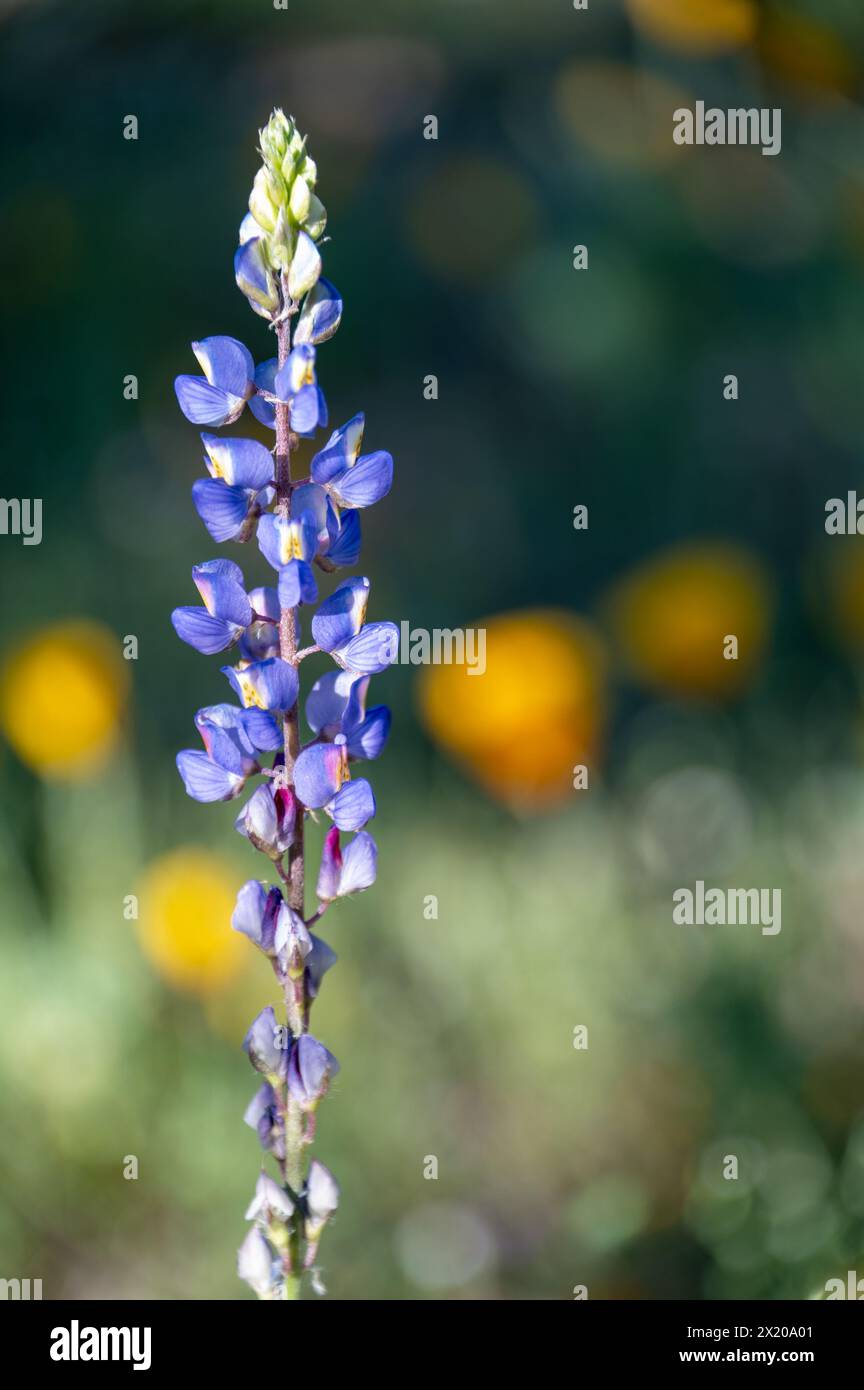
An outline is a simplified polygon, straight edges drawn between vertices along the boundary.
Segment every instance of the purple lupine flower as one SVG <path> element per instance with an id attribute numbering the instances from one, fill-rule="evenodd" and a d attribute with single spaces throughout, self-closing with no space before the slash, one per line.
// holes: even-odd
<path id="1" fill-rule="evenodd" d="M 317 885 L 317 898 L 323 903 L 329 903 L 337 898 L 367 889 L 375 882 L 377 867 L 377 846 L 369 832 L 359 831 L 342 852 L 340 844 L 340 830 L 335 824 L 325 837 Z"/>
<path id="2" fill-rule="evenodd" d="M 228 560 L 215 560 L 193 567 L 192 577 L 204 601 L 204 607 L 183 607 L 175 609 L 172 614 L 172 622 L 178 636 L 201 653 L 211 655 L 222 651 L 236 642 L 251 623 L 253 615 L 251 605 L 245 591 L 242 573 L 237 565 Z"/>
<path id="3" fill-rule="evenodd" d="M 305 990 L 307 999 L 314 1000 L 318 995 L 324 975 L 336 962 L 338 958 L 336 954 L 325 941 L 314 933 L 309 933 L 312 947 L 305 959 Z"/>
<path id="4" fill-rule="evenodd" d="M 274 956 L 278 953 L 275 941 L 278 914 L 284 904 L 280 890 L 275 887 L 268 888 L 258 880 L 250 880 L 239 890 L 231 924 L 234 930 L 248 937 L 265 955 Z"/>
<path id="5" fill-rule="evenodd" d="M 278 910 L 274 941 L 275 952 L 283 974 L 303 974 L 304 962 L 311 952 L 313 943 L 310 934 L 302 916 L 283 901 Z"/>
<path id="6" fill-rule="evenodd" d="M 276 1219 L 283 1222 L 288 1220 L 294 1211 L 294 1203 L 286 1192 L 262 1169 L 260 1173 L 253 1198 L 244 1216 L 247 1221 L 255 1221 L 266 1228 Z"/>
<path id="7" fill-rule="evenodd" d="M 331 1077 L 340 1071 L 338 1061 L 321 1042 L 307 1032 L 295 1039 L 290 1051 L 287 1072 L 287 1081 L 289 1092 L 305 1111 L 314 1109 L 327 1089 Z"/>
<path id="8" fill-rule="evenodd" d="M 251 1024 L 244 1040 L 243 1046 L 256 1070 L 265 1075 L 272 1085 L 286 1076 L 292 1049 L 284 1028 L 278 1024 L 272 1006 L 266 1006 Z"/>
<path id="9" fill-rule="evenodd" d="M 279 1265 L 274 1252 L 259 1227 L 256 1225 L 251 1227 L 238 1252 L 237 1274 L 262 1298 L 271 1298 L 279 1280 L 280 1274 Z"/>
<path id="10" fill-rule="evenodd" d="M 230 423 L 238 418 L 254 389 L 254 364 L 251 355 L 243 344 L 232 338 L 216 336 L 192 344 L 192 350 L 204 373 L 203 377 L 181 375 L 176 378 L 175 389 L 180 407 L 187 419 L 195 423 L 218 426 Z"/>
<path id="11" fill-rule="evenodd" d="M 313 1159 L 310 1164 L 309 1172 L 304 1193 L 304 1201 L 307 1214 L 306 1232 L 309 1239 L 317 1240 L 323 1227 L 338 1207 L 340 1195 L 338 1184 L 329 1169 L 317 1159 Z"/>
<path id="12" fill-rule="evenodd" d="M 294 843 L 297 808 L 293 790 L 281 787 L 274 792 L 269 784 L 259 786 L 242 809 L 235 823 L 235 828 L 253 844 L 256 849 L 279 861 Z"/>
<path id="13" fill-rule="evenodd" d="M 296 703 L 299 689 L 299 677 L 295 668 L 279 656 L 258 662 L 250 663 L 243 667 L 225 667 L 221 668 L 236 693 L 246 708 L 257 706 L 260 710 L 286 712 Z"/>
<path id="14" fill-rule="evenodd" d="M 257 1133 L 262 1148 L 273 1155 L 280 1162 L 285 1159 L 284 1129 L 277 1105 L 276 1093 L 270 1083 L 265 1081 L 258 1089 L 244 1112 L 244 1122 Z"/>
<path id="15" fill-rule="evenodd" d="M 263 1171 L 245 1216 L 253 1224 L 238 1252 L 238 1271 L 261 1299 L 298 1297 L 305 1270 L 312 1268 L 321 1231 L 338 1204 L 338 1184 L 317 1158 L 306 1168 L 305 1151 L 313 1136 L 315 1110 L 339 1064 L 323 1043 L 309 1033 L 309 1012 L 337 955 L 311 928 L 336 899 L 365 890 L 375 881 L 377 847 L 365 826 L 376 814 L 375 794 L 367 778 L 351 776 L 354 762 L 379 756 L 388 736 L 391 715 L 383 704 L 366 709 L 370 675 L 384 671 L 398 653 L 398 630 L 393 622 L 366 622 L 370 586 L 368 578 L 347 578 L 319 603 L 315 566 L 326 576 L 357 564 L 361 546 L 360 511 L 385 497 L 392 483 L 393 458 L 383 450 L 360 454 L 366 418 L 360 412 L 316 447 L 308 480 L 293 481 L 290 458 L 299 436 L 311 438 L 327 423 L 327 406 L 317 378 L 319 347 L 333 337 L 342 319 L 342 297 L 323 276 L 319 243 L 328 218 L 316 193 L 317 169 L 293 121 L 278 110 L 259 134 L 261 158 L 234 257 L 234 278 L 251 307 L 274 331 L 277 353 L 257 366 L 244 344 L 218 335 L 192 345 L 204 376 L 178 376 L 174 386 L 185 417 L 207 428 L 201 435 L 207 476 L 193 482 L 192 500 L 210 536 L 218 542 L 258 542 L 251 554 L 265 569 L 250 590 L 238 565 L 225 558 L 194 566 L 192 574 L 202 604 L 175 609 L 171 621 L 182 640 L 207 657 L 235 648 L 230 664 L 221 668 L 237 700 L 202 707 L 194 718 L 203 748 L 181 750 L 176 761 L 188 795 L 201 802 L 234 799 L 252 785 L 235 821 L 236 829 L 271 862 L 279 885 L 251 878 L 239 889 L 230 925 L 270 959 L 284 1002 L 284 1024 L 269 1004 L 252 1022 L 243 1046 L 262 1080 L 243 1117 L 279 1169 L 280 1183 Z M 316 887 L 318 909 L 306 915 L 304 821 L 321 810 L 334 823 L 326 833 Z M 330 655 L 336 668 L 316 680 L 304 707 L 313 738 L 303 746 L 299 722 L 300 662 L 315 649 Z M 237 420 L 247 403 L 254 418 L 275 433 L 273 452 L 254 439 L 224 437 L 209 431 Z M 313 645 L 300 651 L 300 610 L 318 604 L 310 624 Z"/>
<path id="16" fill-rule="evenodd" d="M 379 756 L 387 740 L 391 721 L 390 710 L 385 706 L 377 706 L 366 712 L 365 703 L 370 677 L 361 677 L 352 672 L 340 670 L 327 673 L 316 682 L 307 698 L 305 709 L 306 718 L 310 728 L 322 738 L 331 740 L 340 734 L 344 736 L 349 758 L 362 759 L 373 759 Z"/>

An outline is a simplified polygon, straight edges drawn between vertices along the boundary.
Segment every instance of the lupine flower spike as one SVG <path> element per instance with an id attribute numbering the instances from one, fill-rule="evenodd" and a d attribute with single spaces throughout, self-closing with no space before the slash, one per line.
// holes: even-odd
<path id="1" fill-rule="evenodd" d="M 340 1068 L 337 1059 L 310 1030 L 308 1014 L 337 955 L 311 928 L 336 899 L 370 888 L 376 875 L 377 845 L 366 827 L 377 809 L 370 782 L 353 774 L 357 761 L 377 758 L 388 737 L 390 716 L 385 706 L 366 707 L 369 681 L 397 656 L 396 624 L 366 621 L 371 583 L 362 577 L 340 581 L 320 603 L 316 567 L 323 577 L 357 563 L 360 551 L 360 510 L 382 499 L 392 486 L 393 458 L 382 450 L 361 454 L 365 416 L 357 413 L 314 453 L 309 478 L 292 478 L 291 456 L 301 436 L 312 438 L 328 421 L 327 405 L 317 379 L 317 350 L 339 328 L 343 300 L 323 275 L 319 245 L 327 219 L 316 191 L 317 169 L 293 120 L 277 109 L 260 135 L 261 166 L 255 177 L 234 260 L 235 280 L 255 313 L 270 323 L 277 354 L 257 364 L 245 346 L 230 336 L 211 336 L 191 345 L 203 375 L 179 375 L 174 386 L 184 416 L 200 427 L 206 472 L 192 487 L 193 504 L 215 542 L 257 543 L 252 559 L 269 570 L 262 586 L 250 588 L 235 560 L 220 557 L 193 566 L 192 579 L 201 603 L 176 608 L 171 618 L 179 638 L 206 656 L 232 652 L 221 669 L 234 699 L 199 709 L 194 722 L 204 747 L 179 752 L 176 763 L 188 795 L 201 802 L 245 798 L 234 826 L 266 860 L 265 881 L 251 879 L 240 888 L 231 924 L 269 959 L 284 998 L 284 1022 L 269 1005 L 252 1021 L 243 1045 L 260 1083 L 243 1117 L 278 1170 L 278 1180 L 263 1169 L 245 1217 L 251 1226 L 238 1251 L 238 1273 L 262 1300 L 297 1299 L 307 1275 L 312 1289 L 323 1290 L 316 1257 L 324 1229 L 338 1207 L 339 1189 L 333 1174 L 316 1158 L 307 1162 L 318 1106 Z M 307 816 L 320 812 L 330 820 L 314 885 L 318 905 L 307 916 L 304 832 Z M 301 661 L 314 650 L 329 654 L 337 668 L 315 681 L 304 704 L 311 739 L 302 743 L 299 714 Z M 247 406 L 256 422 L 276 435 L 272 449 L 253 438 L 224 437 L 211 431 L 238 421 Z M 310 620 L 301 612 L 319 603 Z"/>

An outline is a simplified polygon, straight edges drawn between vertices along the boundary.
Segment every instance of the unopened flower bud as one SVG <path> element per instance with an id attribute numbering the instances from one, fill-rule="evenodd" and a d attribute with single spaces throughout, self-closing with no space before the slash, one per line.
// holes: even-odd
<path id="1" fill-rule="evenodd" d="M 306 1218 L 304 1232 L 308 1241 L 316 1244 L 326 1223 L 338 1207 L 340 1192 L 337 1182 L 328 1168 L 315 1158 L 310 1165 L 304 1197 L 305 1201 Z"/>
<path id="2" fill-rule="evenodd" d="M 239 1276 L 262 1298 L 272 1298 L 278 1279 L 278 1265 L 274 1258 L 273 1252 L 258 1226 L 253 1226 L 244 1240 L 239 1250 L 237 1267 Z"/>
<path id="3" fill-rule="evenodd" d="M 245 1214 L 246 1221 L 255 1221 L 266 1234 L 269 1241 L 278 1250 L 284 1250 L 288 1246 L 289 1236 L 286 1226 L 294 1211 L 294 1203 L 286 1191 L 281 1187 L 262 1169 L 258 1179 L 254 1196 Z"/>
<path id="4" fill-rule="evenodd" d="M 256 1018 L 250 1027 L 244 1040 L 243 1047 L 256 1070 L 262 1073 L 273 1084 L 278 1084 L 285 1078 L 291 1054 L 291 1039 L 287 1029 L 277 1023 L 273 1007 L 268 1005 Z"/>

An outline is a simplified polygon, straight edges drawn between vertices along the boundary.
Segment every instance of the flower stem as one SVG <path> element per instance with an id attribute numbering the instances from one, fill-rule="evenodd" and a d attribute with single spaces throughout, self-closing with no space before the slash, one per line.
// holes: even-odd
<path id="1" fill-rule="evenodd" d="M 278 402 L 275 406 L 276 426 L 275 480 L 277 513 L 287 520 L 290 516 L 291 480 L 291 452 L 298 440 L 291 430 L 290 404 Z M 303 1185 L 303 1115 L 300 1107 L 285 1087 L 285 1179 L 295 1193 L 299 1193 Z M 305 903 L 304 880 L 304 808 L 298 804 L 293 843 L 288 852 L 288 870 L 282 875 L 286 882 L 289 905 L 303 917 Z M 286 1270 L 284 1286 L 286 1300 L 296 1300 L 300 1297 L 302 1277 L 301 1238 L 302 1234 L 302 1216 L 297 1211 L 292 1225 L 289 1248 L 290 1270 Z M 300 749 L 298 702 L 284 717 L 284 786 L 291 787 L 294 781 L 294 765 Z M 279 632 L 280 657 L 294 666 L 298 649 L 298 625 L 296 608 L 280 609 Z M 301 984 L 299 1001 L 293 980 L 286 974 L 284 983 L 286 1012 L 289 1026 L 294 1034 L 304 1031 L 305 1001 Z M 283 366 L 291 350 L 291 315 L 290 310 L 277 325 L 278 365 Z M 283 285 L 283 294 L 287 302 L 287 293 Z"/>

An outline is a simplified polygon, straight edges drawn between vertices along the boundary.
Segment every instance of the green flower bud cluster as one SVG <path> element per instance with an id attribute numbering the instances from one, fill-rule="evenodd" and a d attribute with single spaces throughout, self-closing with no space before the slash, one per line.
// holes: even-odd
<path id="1" fill-rule="evenodd" d="M 266 127 L 258 133 L 263 164 L 256 174 L 249 202 L 249 210 L 260 231 L 263 254 L 269 266 L 277 272 L 288 271 L 297 248 L 298 233 L 303 230 L 316 242 L 323 234 L 326 224 L 326 210 L 314 191 L 317 178 L 317 166 L 306 150 L 306 136 L 301 136 L 293 120 L 277 108 L 273 113 Z"/>

